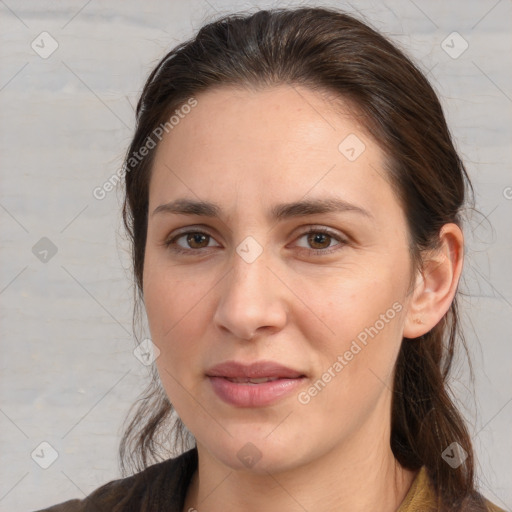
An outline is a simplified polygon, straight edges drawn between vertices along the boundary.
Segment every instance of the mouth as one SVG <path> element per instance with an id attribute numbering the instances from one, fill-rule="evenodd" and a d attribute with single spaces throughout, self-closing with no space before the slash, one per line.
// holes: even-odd
<path id="1" fill-rule="evenodd" d="M 258 384 L 262 384 L 262 383 L 275 381 L 280 379 L 280 377 L 273 377 L 251 378 L 253 379 L 241 377 L 242 378 L 233 378 L 223 377 L 225 378 L 231 382 L 240 383 L 251 384 L 255 385 Z"/>
<path id="2" fill-rule="evenodd" d="M 228 361 L 210 369 L 205 373 L 216 396 L 226 403 L 236 407 L 262 407 L 270 405 L 290 394 L 304 384 L 306 377 L 304 373 L 271 361 L 259 361 L 248 365 L 234 361 Z"/>
<path id="3" fill-rule="evenodd" d="M 248 364 L 235 361 L 227 361 L 214 366 L 205 372 L 208 377 L 223 377 L 229 379 L 244 379 L 252 381 L 256 381 L 259 379 L 284 379 L 297 378 L 305 375 L 304 373 L 276 362 L 261 360 Z"/>

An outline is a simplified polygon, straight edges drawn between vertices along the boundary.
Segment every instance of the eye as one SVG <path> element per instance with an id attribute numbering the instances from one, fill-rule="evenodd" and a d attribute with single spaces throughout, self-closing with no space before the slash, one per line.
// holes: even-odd
<path id="1" fill-rule="evenodd" d="M 199 252 L 198 250 L 212 247 L 209 243 L 213 241 L 213 237 L 207 233 L 200 231 L 189 231 L 177 235 L 171 238 L 164 243 L 165 246 L 177 253 L 184 253 Z M 177 242 L 181 239 L 184 239 L 184 245 Z"/>
<path id="2" fill-rule="evenodd" d="M 305 239 L 307 244 L 313 248 L 297 245 L 302 250 L 314 255 L 325 255 L 341 249 L 349 242 L 338 234 L 322 227 L 310 227 L 308 230 L 300 235 L 298 239 Z M 207 249 L 213 247 L 220 247 L 220 244 L 210 245 L 214 240 L 211 235 L 203 231 L 194 230 L 180 233 L 165 241 L 164 245 L 175 253 L 189 254 L 196 253 L 201 253 L 203 249 Z M 331 245 L 335 241 L 339 243 Z"/>
<path id="3" fill-rule="evenodd" d="M 298 238 L 301 239 L 305 238 L 307 244 L 308 244 L 313 248 L 309 248 L 302 246 L 309 253 L 317 255 L 325 255 L 341 249 L 348 242 L 337 234 L 325 228 L 311 227 Z M 339 243 L 331 246 L 332 241 L 338 241 Z"/>

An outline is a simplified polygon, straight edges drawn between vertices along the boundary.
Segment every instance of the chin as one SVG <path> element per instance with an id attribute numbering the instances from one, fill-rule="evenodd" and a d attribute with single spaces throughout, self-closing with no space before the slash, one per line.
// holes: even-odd
<path id="1" fill-rule="evenodd" d="M 264 435 L 252 435 L 247 427 L 238 435 L 230 437 L 227 433 L 221 443 L 218 438 L 211 440 L 211 445 L 204 445 L 211 455 L 224 465 L 236 471 L 245 471 L 257 474 L 277 473 L 288 470 L 301 464 L 309 457 L 304 453 L 298 452 L 298 447 L 303 451 L 305 447 L 299 442 L 293 441 L 293 436 L 286 436 L 282 438 L 271 439 L 266 432 Z"/>

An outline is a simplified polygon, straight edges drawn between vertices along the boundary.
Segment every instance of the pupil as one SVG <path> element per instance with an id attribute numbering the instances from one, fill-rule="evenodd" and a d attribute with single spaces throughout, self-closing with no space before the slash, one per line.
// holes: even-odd
<path id="1" fill-rule="evenodd" d="M 317 244 L 318 244 L 322 245 L 323 243 L 325 244 L 326 239 L 328 236 L 328 235 L 321 233 L 315 233 L 317 234 L 313 234 L 312 240 L 312 245 Z M 322 241 L 324 242 L 318 240 L 319 238 L 324 240 Z"/>
<path id="2" fill-rule="evenodd" d="M 316 233 L 310 236 L 310 241 L 312 245 L 319 244 L 322 246 L 326 241 L 329 235 L 321 233 Z M 197 243 L 199 245 L 206 240 L 207 236 L 203 234 L 197 233 L 193 233 L 189 235 L 187 242 L 193 244 Z"/>
<path id="3" fill-rule="evenodd" d="M 187 241 L 192 245 L 196 243 L 200 245 L 203 240 L 203 243 L 206 239 L 206 235 L 198 233 L 193 233 L 191 234 L 190 234 Z"/>

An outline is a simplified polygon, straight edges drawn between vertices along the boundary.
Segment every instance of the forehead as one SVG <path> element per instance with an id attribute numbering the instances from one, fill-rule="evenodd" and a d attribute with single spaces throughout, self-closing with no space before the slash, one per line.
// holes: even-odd
<path id="1" fill-rule="evenodd" d="M 238 204 L 251 205 L 257 198 L 260 203 L 297 200 L 307 194 L 318 197 L 326 193 L 338 192 L 344 199 L 356 201 L 370 209 L 378 198 L 384 203 L 396 202 L 384 170 L 384 155 L 377 143 L 373 140 L 348 106 L 339 101 L 335 105 L 332 97 L 300 86 L 283 85 L 260 90 L 223 87 L 196 95 L 197 105 L 166 134 L 157 149 L 150 186 L 150 208 L 174 198 L 186 196 L 212 200 L 218 203 L 229 202 L 235 199 Z"/>

